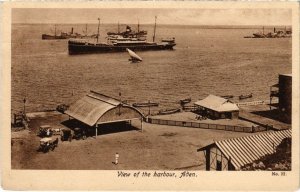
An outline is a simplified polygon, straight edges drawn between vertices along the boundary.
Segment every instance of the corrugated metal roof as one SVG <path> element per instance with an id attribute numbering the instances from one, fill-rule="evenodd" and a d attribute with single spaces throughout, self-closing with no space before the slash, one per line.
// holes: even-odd
<path id="1" fill-rule="evenodd" d="M 227 99 L 213 95 L 209 95 L 209 96 L 202 100 L 195 102 L 195 104 L 206 108 L 211 109 L 218 112 L 235 111 L 239 110 L 238 106 L 235 104 L 231 102 Z"/>
<path id="2" fill-rule="evenodd" d="M 92 91 L 91 92 L 81 99 L 72 104 L 65 113 L 78 120 L 87 124 L 88 125 L 93 126 L 102 115 L 107 111 L 121 104 L 118 100 L 109 97 Z"/>
<path id="3" fill-rule="evenodd" d="M 259 134 L 249 136 L 245 137 L 235 138 L 219 141 L 217 141 L 213 144 L 211 144 L 200 149 L 197 151 L 203 150 L 209 148 L 215 144 L 222 152 L 228 160 L 230 157 L 232 165 L 238 170 L 243 166 L 261 158 L 266 155 L 274 153 L 274 149 L 279 145 L 284 138 L 291 137 L 291 129 L 287 130 L 279 131 L 275 131 Z"/>

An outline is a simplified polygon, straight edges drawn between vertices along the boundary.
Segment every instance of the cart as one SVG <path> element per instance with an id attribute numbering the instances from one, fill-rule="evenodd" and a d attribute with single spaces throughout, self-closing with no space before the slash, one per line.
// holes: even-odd
<path id="1" fill-rule="evenodd" d="M 73 137 L 73 133 L 71 129 L 62 129 L 61 132 L 61 141 L 64 142 L 62 141 L 67 141 L 71 142 Z"/>
<path id="2" fill-rule="evenodd" d="M 86 135 L 86 131 L 83 129 L 79 128 L 75 128 L 74 130 L 74 134 L 73 138 L 75 138 L 77 140 L 81 139 L 85 140 L 87 136 Z"/>
<path id="3" fill-rule="evenodd" d="M 37 134 L 38 136 L 43 137 L 51 137 L 53 134 L 53 132 L 50 125 L 42 125 L 42 127 L 41 125 Z"/>
<path id="4" fill-rule="evenodd" d="M 40 141 L 40 145 L 38 149 L 38 151 L 40 151 L 46 153 L 50 151 L 48 150 L 52 150 L 52 152 L 55 148 L 56 147 L 58 146 L 58 139 L 57 137 L 54 141 L 52 138 L 42 138 Z"/>

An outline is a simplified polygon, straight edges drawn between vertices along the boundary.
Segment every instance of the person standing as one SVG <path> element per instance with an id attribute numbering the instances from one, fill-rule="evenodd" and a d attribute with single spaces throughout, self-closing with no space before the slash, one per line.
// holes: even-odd
<path id="1" fill-rule="evenodd" d="M 117 152 L 115 155 L 115 164 L 117 165 L 118 164 L 119 154 Z"/>

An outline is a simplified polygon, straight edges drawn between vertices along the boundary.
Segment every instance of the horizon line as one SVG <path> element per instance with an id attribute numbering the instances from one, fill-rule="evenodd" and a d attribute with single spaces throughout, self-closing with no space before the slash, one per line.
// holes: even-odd
<path id="1" fill-rule="evenodd" d="M 264 25 L 260 24 L 256 25 L 254 24 L 249 24 L 243 25 L 245 24 L 175 24 L 166 23 L 162 24 L 156 24 L 159 25 L 171 25 L 188 26 L 241 26 L 245 27 L 250 26 L 248 27 L 255 26 L 262 26 L 260 27 L 267 26 L 281 26 L 292 27 L 292 25 L 290 24 L 270 24 Z M 17 22 L 12 22 L 12 24 L 45 24 L 62 25 L 64 24 L 67 25 L 77 24 L 75 25 L 82 24 L 93 24 L 97 25 L 97 23 L 85 23 L 81 22 L 77 23 L 55 23 L 49 22 L 51 23 L 35 23 Z M 137 23 L 119 23 L 119 25 L 137 25 Z M 118 25 L 118 23 L 101 23 L 104 25 Z M 154 22 L 153 24 L 149 23 L 139 23 L 139 25 L 154 25 Z"/>

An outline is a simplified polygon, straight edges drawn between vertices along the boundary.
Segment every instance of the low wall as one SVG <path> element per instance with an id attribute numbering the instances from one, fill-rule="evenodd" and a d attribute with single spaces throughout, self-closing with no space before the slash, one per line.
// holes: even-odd
<path id="1" fill-rule="evenodd" d="M 194 128 L 209 129 L 222 130 L 227 131 L 244 132 L 251 133 L 263 131 L 266 131 L 266 128 L 261 126 L 253 127 L 247 127 L 237 126 L 227 125 L 213 124 L 203 123 L 193 122 L 181 121 L 167 120 L 151 118 L 149 116 L 148 121 L 148 123 L 155 124 L 172 126 L 176 126 Z"/>

